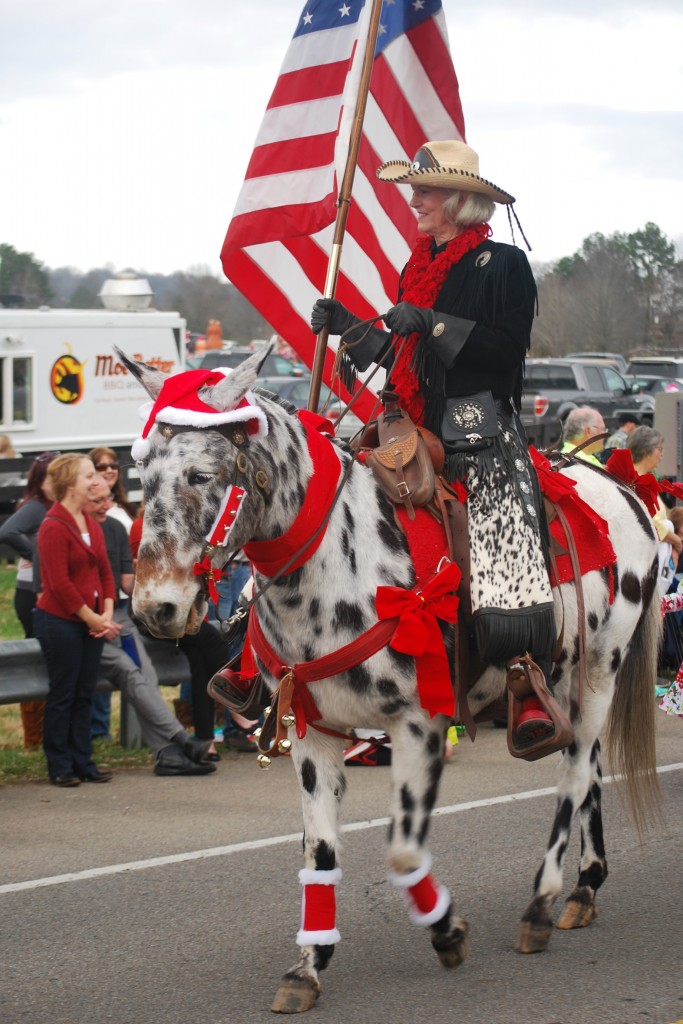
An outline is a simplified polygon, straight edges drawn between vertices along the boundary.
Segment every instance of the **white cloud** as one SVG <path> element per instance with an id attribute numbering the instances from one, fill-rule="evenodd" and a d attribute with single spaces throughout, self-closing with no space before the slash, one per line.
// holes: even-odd
<path id="1" fill-rule="evenodd" d="M 32 252 L 50 266 L 69 264 L 85 269 L 106 263 L 167 272 L 202 263 L 220 273 L 219 252 L 266 104 L 290 38 L 298 7 L 275 0 L 240 5 L 214 0 L 70 0 L 48 7 L 29 2 L 3 13 L 3 36 L 0 42 L 0 222 L 3 241 Z M 651 219 L 672 239 L 683 235 L 683 11 L 679 0 L 658 0 L 645 11 L 641 3 L 523 0 L 515 4 L 471 5 L 465 14 L 456 0 L 444 0 L 470 143 L 479 151 L 483 173 L 518 196 L 518 212 L 538 259 L 549 260 L 574 252 L 589 233 L 635 230 Z M 502 211 L 493 222 L 497 238 L 508 238 Z"/>

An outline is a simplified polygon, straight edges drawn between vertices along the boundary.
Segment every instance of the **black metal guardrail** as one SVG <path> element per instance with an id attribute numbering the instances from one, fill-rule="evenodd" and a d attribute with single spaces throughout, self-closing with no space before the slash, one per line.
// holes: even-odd
<path id="1" fill-rule="evenodd" d="M 20 640 L 0 642 L 0 705 L 14 704 L 26 701 L 45 699 L 48 692 L 48 678 L 46 665 L 37 639 Z M 165 641 L 143 636 L 143 642 L 156 670 L 160 685 L 178 686 L 190 678 L 190 668 L 187 658 L 175 645 L 174 641 Z M 142 740 L 139 722 L 132 708 L 122 694 L 121 707 L 121 746 L 134 748 L 141 746 Z M 95 688 L 100 691 L 112 690 L 111 684 L 100 675 Z"/>

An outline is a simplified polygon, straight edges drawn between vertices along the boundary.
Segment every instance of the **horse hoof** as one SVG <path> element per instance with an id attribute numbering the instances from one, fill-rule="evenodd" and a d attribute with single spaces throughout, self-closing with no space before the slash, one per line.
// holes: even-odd
<path id="1" fill-rule="evenodd" d="M 287 978 L 281 982 L 270 1010 L 276 1013 L 299 1013 L 307 1011 L 313 1007 L 320 993 L 320 985 L 310 979 L 302 978 L 291 979 Z"/>
<path id="2" fill-rule="evenodd" d="M 597 910 L 594 903 L 585 903 L 572 900 L 568 900 L 567 905 L 556 925 L 560 929 L 570 929 L 586 927 L 592 923 L 597 916 Z"/>
<path id="3" fill-rule="evenodd" d="M 452 926 L 447 936 L 439 936 L 431 941 L 442 965 L 448 969 L 454 969 L 461 965 L 468 956 L 468 941 L 469 925 L 465 920 L 457 918 L 452 921 Z"/>
<path id="4" fill-rule="evenodd" d="M 552 922 L 537 923 L 526 921 L 522 921 L 519 928 L 516 946 L 517 951 L 521 953 L 528 954 L 539 952 L 545 950 L 550 940 L 553 930 L 553 926 Z"/>

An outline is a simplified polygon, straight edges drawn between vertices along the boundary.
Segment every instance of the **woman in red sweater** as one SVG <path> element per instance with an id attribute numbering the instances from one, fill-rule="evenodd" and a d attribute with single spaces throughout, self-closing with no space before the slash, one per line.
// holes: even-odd
<path id="1" fill-rule="evenodd" d="M 99 770 L 92 760 L 90 733 L 91 705 L 105 633 L 116 627 L 112 620 L 115 597 L 115 587 L 100 526 L 84 509 L 97 475 L 92 460 L 80 454 L 72 453 L 55 458 L 48 468 L 48 480 L 55 502 L 42 523 L 37 539 L 42 585 L 35 612 L 35 630 L 47 663 L 50 691 L 46 702 L 43 741 L 51 784 L 59 786 L 77 786 L 81 781 L 104 782 L 111 780 L 111 773 Z"/>

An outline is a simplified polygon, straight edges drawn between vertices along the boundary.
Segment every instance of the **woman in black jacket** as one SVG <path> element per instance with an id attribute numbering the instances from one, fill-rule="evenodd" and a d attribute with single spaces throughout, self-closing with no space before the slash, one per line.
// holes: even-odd
<path id="1" fill-rule="evenodd" d="M 446 476 L 466 486 L 471 555 L 471 592 L 473 631 L 482 662 L 501 666 L 530 650 L 548 678 L 555 637 L 554 615 L 539 513 L 540 505 L 523 429 L 518 417 L 526 358 L 536 302 L 536 286 L 525 253 L 513 246 L 490 241 L 489 220 L 497 204 L 511 205 L 515 198 L 480 175 L 478 155 L 462 141 L 425 142 L 411 163 L 397 160 L 383 165 L 376 173 L 381 181 L 412 185 L 410 204 L 417 216 L 418 240 L 401 275 L 398 303 L 382 318 L 392 333 L 374 327 L 365 337 L 351 329 L 360 322 L 336 300 L 320 299 L 314 306 L 310 325 L 317 334 L 326 322 L 332 334 L 345 334 L 342 352 L 347 371 L 364 370 L 383 357 L 398 404 L 418 424 L 424 425 L 443 440 L 446 452 Z M 535 743 L 553 731 L 553 725 L 534 697 L 522 713 L 517 739 L 519 746 Z"/>

